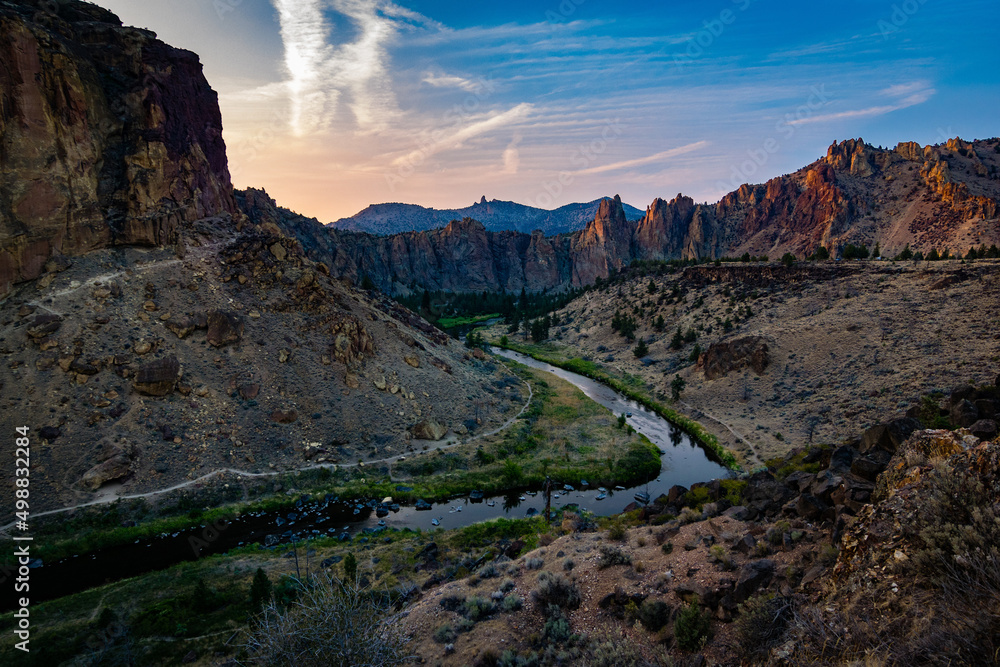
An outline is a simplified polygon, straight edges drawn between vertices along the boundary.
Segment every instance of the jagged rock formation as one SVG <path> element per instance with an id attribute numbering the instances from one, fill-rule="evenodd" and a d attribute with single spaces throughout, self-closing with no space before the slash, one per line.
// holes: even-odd
<path id="1" fill-rule="evenodd" d="M 336 229 L 382 235 L 390 235 L 413 231 L 424 231 L 445 227 L 450 221 L 471 218 L 481 222 L 489 231 L 517 231 L 528 234 L 538 230 L 547 235 L 573 232 L 581 229 L 594 218 L 602 199 L 586 203 L 569 204 L 551 211 L 508 201 L 489 200 L 485 196 L 478 202 L 466 208 L 440 210 L 411 204 L 393 203 L 375 204 L 352 216 L 338 220 L 330 225 Z M 624 203 L 623 209 L 630 220 L 642 218 L 643 212 Z"/>
<path id="2" fill-rule="evenodd" d="M 764 338 L 756 336 L 746 337 L 712 344 L 707 351 L 698 359 L 699 366 L 703 368 L 706 379 L 713 380 L 724 376 L 733 371 L 748 367 L 752 369 L 757 375 L 763 374 L 769 363 L 768 345 Z"/>
<path id="3" fill-rule="evenodd" d="M 221 214 L 236 215 L 216 94 L 207 84 L 197 55 L 162 44 L 151 31 L 125 27 L 111 12 L 84 2 L 19 2 L 0 5 L 0 87 L 4 91 L 0 109 L 0 170 L 0 294 L 14 283 L 38 277 L 56 255 L 76 255 L 111 245 L 160 245 L 172 243 L 179 223 Z"/>
<path id="4" fill-rule="evenodd" d="M 1000 199 L 1000 139 L 970 142 L 954 139 L 944 145 L 921 147 L 913 143 L 900 144 L 895 150 L 879 149 L 854 139 L 833 144 L 825 157 L 797 172 L 756 185 L 744 184 L 713 205 L 699 204 L 680 194 L 671 201 L 655 200 L 636 224 L 629 221 L 619 198 L 602 200 L 593 220 L 580 231 L 546 238 L 539 233 L 493 232 L 471 219 L 451 222 L 445 229 L 380 237 L 335 231 L 279 208 L 263 191 L 249 190 L 238 195 L 248 215 L 257 222 L 271 221 L 297 236 L 314 258 L 328 263 L 334 273 L 357 281 L 367 276 L 386 293 L 397 293 L 415 286 L 456 291 L 557 289 L 587 285 L 637 260 L 696 259 L 765 254 L 775 259 L 787 251 L 801 257 L 823 245 L 835 255 L 848 243 L 880 246 L 884 254 L 895 254 L 908 245 L 914 250 L 945 249 L 964 253 L 969 247 L 1000 243 L 997 203 Z"/>

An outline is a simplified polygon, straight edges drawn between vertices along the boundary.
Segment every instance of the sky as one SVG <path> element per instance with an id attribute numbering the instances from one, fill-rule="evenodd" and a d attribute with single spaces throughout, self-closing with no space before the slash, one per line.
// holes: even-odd
<path id="1" fill-rule="evenodd" d="M 893 146 L 900 142 L 941 143 L 954 136 L 970 139 L 1000 136 L 1000 50 L 996 45 L 1000 6 L 996 0 L 847 0 L 826 3 L 744 0 L 629 2 L 602 0 L 510 0 L 486 3 L 397 0 L 96 0 L 130 24 L 154 30 L 163 41 L 200 54 L 209 83 L 219 92 L 233 184 L 264 188 L 280 205 L 329 223 L 378 202 L 404 202 L 439 208 L 466 207 L 481 198 L 511 200 L 548 209 L 616 194 L 637 207 L 681 193 L 711 203 L 744 182 L 757 183 L 796 170 L 823 156 L 831 142 L 860 137 L 872 145 Z"/>

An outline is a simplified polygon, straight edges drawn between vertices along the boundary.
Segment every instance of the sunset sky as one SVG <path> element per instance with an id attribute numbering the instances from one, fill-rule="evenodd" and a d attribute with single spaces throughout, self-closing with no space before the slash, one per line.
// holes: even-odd
<path id="1" fill-rule="evenodd" d="M 1000 51 L 996 44 L 1000 5 L 996 0 L 884 2 L 865 0 L 819 3 L 737 0 L 662 2 L 612 2 L 605 0 L 470 2 L 345 0 L 97 0 L 130 24 L 152 29 L 166 42 L 199 53 L 211 84 L 219 93 L 234 184 L 264 188 L 282 205 L 325 222 L 351 215 L 372 203 L 404 202 L 444 208 L 467 206 L 483 196 L 550 208 L 618 193 L 636 207 L 683 192 L 700 201 L 714 201 L 743 182 L 761 182 L 814 161 L 835 140 L 860 137 L 875 145 L 895 146 L 900 141 L 939 143 L 950 137 L 983 138 L 1000 135 Z"/>

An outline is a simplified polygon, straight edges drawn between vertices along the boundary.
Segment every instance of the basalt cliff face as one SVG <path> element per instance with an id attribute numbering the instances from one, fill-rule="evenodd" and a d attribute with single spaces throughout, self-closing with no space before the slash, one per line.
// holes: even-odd
<path id="1" fill-rule="evenodd" d="M 207 84 L 197 55 L 162 44 L 151 31 L 126 27 L 110 12 L 84 2 L 21 2 L 0 4 L 0 215 L 0 294 L 9 290 L 12 284 L 38 277 L 54 257 L 71 256 L 114 245 L 161 245 L 173 243 L 179 223 L 222 214 L 236 215 L 216 94 Z"/>
<path id="2" fill-rule="evenodd" d="M 796 172 L 756 185 L 743 184 L 714 204 L 698 204 L 682 194 L 669 201 L 655 200 L 638 223 L 627 220 L 620 198 L 603 200 L 593 220 L 581 231 L 549 237 L 507 231 L 494 233 L 472 219 L 453 222 L 443 229 L 381 237 L 339 231 L 279 208 L 263 191 L 249 190 L 238 195 L 252 220 L 273 222 L 298 238 L 315 259 L 328 263 L 337 275 L 359 281 L 368 276 L 381 290 L 394 294 L 415 287 L 461 291 L 558 289 L 588 285 L 637 260 L 698 259 L 749 254 L 777 258 L 787 251 L 801 257 L 823 245 L 835 255 L 847 244 L 879 245 L 885 255 L 894 255 L 908 245 L 914 250 L 948 249 L 965 254 L 969 247 L 1000 243 L 998 208 L 1000 197 L 1000 139 L 970 142 L 954 139 L 942 145 L 924 147 L 906 142 L 891 150 L 872 147 L 859 139 L 833 144 L 825 157 Z"/>

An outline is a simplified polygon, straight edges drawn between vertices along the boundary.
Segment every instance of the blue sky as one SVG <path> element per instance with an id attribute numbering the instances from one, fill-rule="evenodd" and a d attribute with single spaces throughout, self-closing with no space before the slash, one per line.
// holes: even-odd
<path id="1" fill-rule="evenodd" d="M 282 205 L 329 222 L 373 203 L 399 201 L 443 208 L 468 205 L 483 195 L 549 208 L 617 193 L 639 208 L 681 192 L 701 201 L 713 201 L 742 182 L 760 182 L 821 158 L 832 141 L 860 137 L 873 144 L 891 146 L 903 140 L 938 144 L 950 137 L 983 138 L 1000 135 L 1000 50 L 996 45 L 1000 6 L 997 0 L 805 3 L 741 0 L 624 3 L 599 0 L 485 3 L 455 3 L 432 0 L 133 0 L 98 0 L 128 23 L 154 29 L 164 41 L 200 53 L 210 82 L 219 92 L 234 183 L 266 188 Z"/>

